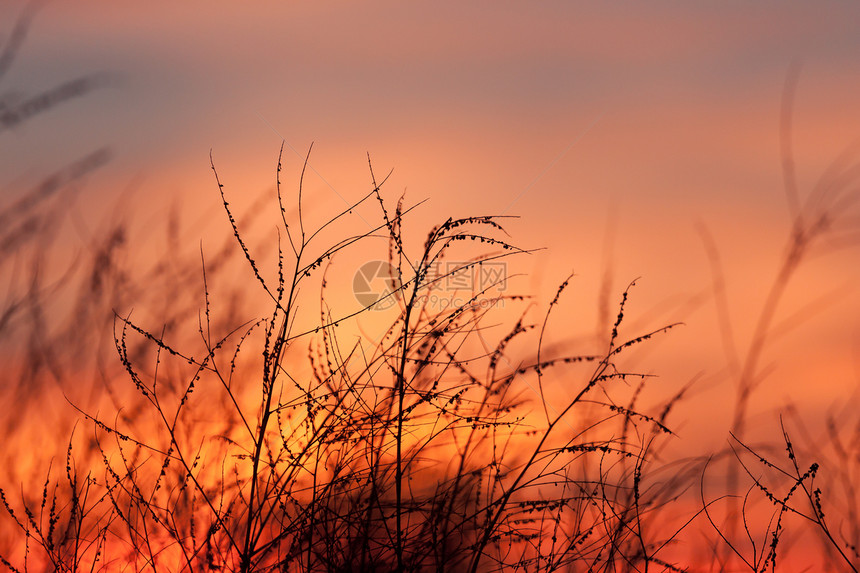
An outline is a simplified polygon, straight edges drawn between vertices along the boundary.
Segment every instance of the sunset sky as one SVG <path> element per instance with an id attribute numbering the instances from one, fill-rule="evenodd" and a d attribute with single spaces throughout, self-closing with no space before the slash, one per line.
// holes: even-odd
<path id="1" fill-rule="evenodd" d="M 431 2 L 125 2 L 53 0 L 39 9 L 17 58 L 0 86 L 0 97 L 12 102 L 84 74 L 107 73 L 108 84 L 0 134 L 0 201 L 7 206 L 51 171 L 105 145 L 113 151 L 111 162 L 90 177 L 69 210 L 96 229 L 119 207 L 137 222 L 131 242 L 152 257 L 162 243 L 150 236 L 173 208 L 179 208 L 191 251 L 228 232 L 209 163 L 210 149 L 228 195 L 242 207 L 272 188 L 279 145 L 285 140 L 284 188 L 295 190 L 303 156 L 314 142 L 304 202 L 310 218 L 321 221 L 371 189 L 366 153 L 370 153 L 377 177 L 394 169 L 384 189 L 393 203 L 404 190 L 407 204 L 427 199 L 411 219 L 418 235 L 450 216 L 519 215 L 506 226 L 514 244 L 543 251 L 511 263 L 511 272 L 524 274 L 517 286 L 546 304 L 560 280 L 575 272 L 563 318 L 554 327 L 555 341 L 584 341 L 599 330 L 596 306 L 603 273 L 612 272 L 612 305 L 630 280 L 639 278 L 628 308 L 630 334 L 679 320 L 686 323 L 637 356 L 637 367 L 658 375 L 669 390 L 697 379 L 689 406 L 702 415 L 675 420 L 681 434 L 724 445 L 735 391 L 726 368 L 703 229 L 712 237 L 724 267 L 730 317 L 739 352 L 745 350 L 787 240 L 791 224 L 780 156 L 780 108 L 793 64 L 798 71 L 793 110 L 793 146 L 799 196 L 805 199 L 826 170 L 860 135 L 860 4 L 853 2 L 519 2 L 469 3 L 438 0 Z M 775 319 L 781 334 L 767 347 L 762 366 L 773 369 L 753 401 L 756 422 L 772 428 L 776 409 L 794 402 L 812 426 L 854 394 L 860 380 L 860 255 L 856 247 L 835 249 L 837 240 L 819 243 L 790 284 Z M 0 6 L 0 39 L 6 40 L 25 3 L 16 0 Z M 856 246 L 860 219 L 856 207 L 839 210 L 838 229 L 852 231 Z"/>

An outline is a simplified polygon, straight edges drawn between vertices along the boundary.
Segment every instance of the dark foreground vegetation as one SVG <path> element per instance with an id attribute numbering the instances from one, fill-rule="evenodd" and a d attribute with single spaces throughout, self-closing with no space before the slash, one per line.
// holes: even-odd
<path id="1" fill-rule="evenodd" d="M 281 191 L 281 156 L 277 169 L 278 239 L 265 261 L 250 248 L 213 163 L 214 178 L 248 279 L 239 292 L 266 302 L 268 314 L 248 320 L 231 311 L 221 320 L 218 300 L 210 300 L 211 265 L 202 251 L 197 266 L 200 304 L 192 318 L 148 329 L 127 312 L 113 317 L 114 347 L 124 374 L 106 382 L 116 398 L 114 411 L 94 411 L 70 401 L 80 418 L 67 441 L 65 459 L 51 463 L 41 488 L 3 489 L 3 564 L 11 570 L 316 571 L 523 571 L 780 570 L 790 524 L 805 528 L 804 539 L 832 570 L 856 570 L 858 534 L 854 474 L 859 444 L 834 423 L 830 440 L 840 458 L 828 466 L 797 450 L 787 429 L 780 438 L 784 451 L 745 445 L 737 420 L 731 454 L 668 462 L 660 455 L 687 387 L 679 387 L 656 407 L 640 408 L 653 380 L 624 366 L 625 353 L 676 326 L 627 334 L 624 317 L 635 298 L 634 284 L 618 294 L 617 313 L 600 353 L 578 354 L 548 343 L 544 336 L 565 296 L 566 279 L 547 306 L 530 322 L 526 298 L 491 282 L 456 295 L 457 304 L 438 304 L 450 295 L 449 278 L 528 253 L 511 244 L 498 217 L 484 216 L 445 220 L 413 248 L 403 233 L 411 207 L 387 204 L 374 177 L 370 193 L 315 229 L 304 222 L 302 173 L 293 207 Z M 328 277 L 332 261 L 373 259 L 376 254 L 386 261 L 371 304 L 343 313 L 344 304 L 330 304 Z M 795 268 L 822 221 L 807 216 L 795 227 L 785 264 Z M 369 230 L 324 243 L 319 239 L 356 216 L 366 222 L 372 211 L 377 215 Z M 728 492 L 713 493 L 704 476 L 729 461 Z M 344 337 L 349 324 L 371 315 L 379 332 Z M 739 388 L 738 409 L 743 408 L 756 378 L 751 375 Z M 829 507 L 827 493 L 840 487 L 848 506 Z M 696 562 L 679 561 L 677 549 L 698 546 Z M 686 533 L 693 525 L 711 528 L 707 542 Z M 117 275 L 115 264 L 102 257 L 98 276 Z M 194 325 L 195 336 L 183 336 L 176 324 Z M 782 271 L 774 289 L 782 289 L 790 271 Z"/>

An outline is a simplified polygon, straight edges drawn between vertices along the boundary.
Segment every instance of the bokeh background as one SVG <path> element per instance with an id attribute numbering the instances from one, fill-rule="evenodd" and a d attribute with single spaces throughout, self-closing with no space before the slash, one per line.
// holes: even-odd
<path id="1" fill-rule="evenodd" d="M 215 251 L 229 235 L 210 165 L 210 151 L 231 201 L 246 211 L 272 191 L 279 146 L 285 141 L 283 189 L 295 191 L 303 157 L 314 141 L 303 201 L 310 220 L 322 221 L 371 190 L 368 152 L 378 178 L 393 170 L 383 189 L 395 200 L 403 192 L 409 204 L 428 199 L 411 217 L 416 236 L 450 216 L 517 215 L 505 225 L 515 245 L 543 250 L 508 262 L 514 287 L 545 305 L 561 280 L 575 273 L 552 338 L 560 344 L 587 346 L 606 333 L 622 290 L 638 277 L 627 312 L 631 334 L 681 320 L 685 325 L 650 343 L 635 356 L 638 369 L 658 375 L 667 395 L 693 381 L 684 410 L 674 421 L 679 450 L 695 455 L 725 447 L 735 395 L 726 325 L 742 358 L 787 246 L 792 217 L 783 172 L 783 105 L 791 99 L 793 162 L 800 199 L 809 197 L 828 169 L 860 136 L 860 5 L 848 2 L 492 2 L 269 2 L 55 2 L 40 5 L 0 89 L 5 107 L 74 77 L 103 73 L 94 89 L 0 133 L 0 198 L 4 207 L 15 204 L 48 174 L 106 146 L 111 158 L 61 202 L 50 260 L 70 260 L 94 249 L 94 237 L 118 219 L 128 222 L 125 250 L 132 283 L 180 243 L 188 252 Z M 860 372 L 860 268 L 857 249 L 858 211 L 840 204 L 833 230 L 814 244 L 781 299 L 760 365 L 768 374 L 750 401 L 750 431 L 772 436 L 779 414 L 793 408 L 814 437 L 827 417 L 854 407 Z M 7 40 L 27 4 L 15 1 L 0 6 L 0 38 Z M 13 294 L 27 265 L 4 264 L 0 283 Z M 342 263 L 346 275 L 381 253 L 369 252 Z M 724 306 L 714 290 L 716 255 L 725 281 Z M 333 288 L 348 310 L 356 305 L 346 283 Z M 57 277 L 54 303 L 62 314 L 62 279 Z M 4 338 L 7 361 L 19 347 Z M 152 301 L 171 294 L 146 292 Z"/>

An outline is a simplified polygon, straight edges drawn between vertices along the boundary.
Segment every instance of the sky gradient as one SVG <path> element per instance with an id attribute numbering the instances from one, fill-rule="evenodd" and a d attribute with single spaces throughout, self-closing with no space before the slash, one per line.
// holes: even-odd
<path id="1" fill-rule="evenodd" d="M 791 222 L 781 164 L 780 113 L 792 68 L 798 70 L 792 110 L 792 141 L 799 197 L 807 198 L 827 169 L 860 135 L 860 5 L 849 2 L 561 2 L 494 2 L 491 10 L 463 2 L 256 2 L 251 6 L 228 2 L 75 2 L 56 0 L 40 8 L 14 66 L 3 80 L 2 97 L 26 97 L 79 74 L 106 73 L 107 85 L 7 131 L 0 140 L 0 201 L 9 205 L 48 172 L 105 145 L 111 149 L 112 161 L 90 177 L 71 209 L 75 218 L 96 229 L 118 209 L 135 214 L 131 241 L 144 256 L 157 257 L 163 245 L 152 230 L 176 207 L 183 222 L 183 241 L 208 246 L 227 231 L 209 161 L 210 150 L 230 199 L 243 209 L 272 187 L 279 146 L 285 141 L 284 188 L 295 189 L 305 150 L 314 142 L 305 197 L 309 217 L 320 220 L 371 190 L 367 152 L 378 175 L 394 170 L 385 188 L 393 200 L 405 191 L 407 204 L 429 199 L 413 215 L 417 236 L 450 216 L 518 215 L 506 225 L 514 244 L 543 250 L 515 263 L 520 287 L 545 303 L 570 271 L 576 274 L 555 339 L 584 344 L 603 328 L 597 303 L 603 279 L 611 275 L 611 305 L 631 280 L 639 278 L 628 308 L 631 332 L 677 321 L 685 323 L 636 357 L 637 364 L 672 389 L 696 379 L 689 407 L 702 415 L 677 420 L 679 432 L 717 448 L 724 446 L 734 397 L 705 236 L 714 243 L 724 272 L 728 316 L 739 352 L 746 348 L 785 249 Z M 752 401 L 753 421 L 772 431 L 778 409 L 794 403 L 811 427 L 856 396 L 860 372 L 860 273 L 856 245 L 860 220 L 857 208 L 839 208 L 838 231 L 816 245 L 789 285 L 773 319 L 778 331 L 764 351 L 763 366 L 772 370 Z M 6 38 L 24 3 L 12 2 L 0 6 L 0 38 Z M 69 248 L 81 238 L 69 229 Z"/>
<path id="2" fill-rule="evenodd" d="M 137 221 L 157 221 L 178 204 L 193 242 L 216 220 L 224 228 L 209 162 L 210 151 L 233 199 L 241 203 L 271 188 L 279 142 L 286 141 L 285 186 L 295 185 L 303 153 L 315 141 L 306 197 L 312 211 L 323 215 L 363 195 L 370 187 L 366 153 L 371 153 L 377 173 L 394 172 L 386 187 L 394 198 L 405 190 L 408 202 L 430 199 L 414 216 L 419 230 L 452 216 L 501 213 L 521 217 L 507 225 L 518 246 L 547 249 L 529 259 L 522 271 L 532 276 L 525 290 L 549 293 L 570 270 L 576 272 L 577 314 L 586 334 L 596 329 L 593 305 L 602 274 L 611 269 L 616 296 L 630 280 L 641 276 L 636 303 L 653 324 L 666 319 L 686 321 L 685 331 L 666 344 L 667 359 L 683 378 L 714 371 L 722 358 L 716 343 L 717 321 L 713 300 L 684 306 L 709 290 L 712 278 L 701 229 L 711 234 L 724 266 L 731 314 L 741 348 L 751 334 L 750 320 L 762 303 L 784 247 L 790 224 L 780 165 L 780 104 L 791 65 L 800 65 L 793 108 L 795 165 L 800 196 L 806 196 L 824 171 L 858 135 L 860 8 L 850 3 L 676 3 L 622 4 L 499 2 L 492 11 L 457 2 L 296 5 L 262 1 L 249 8 L 227 3 L 78 4 L 56 1 L 41 7 L 5 84 L 10 93 L 25 96 L 77 75 L 106 72 L 112 78 L 108 85 L 11 130 L 2 141 L 4 200 L 10 201 L 45 172 L 106 144 L 114 159 L 94 176 L 73 207 L 84 221 L 105 220 L 121 200 L 132 203 Z M 852 357 L 857 347 L 856 251 L 827 252 L 809 262 L 791 286 L 779 316 L 785 318 L 822 296 L 833 300 L 787 337 L 774 355 L 807 356 L 789 371 L 822 374 L 839 394 L 857 385 Z M 800 380 L 779 383 L 780 399 L 807 399 Z M 4 34 L 24 5 L 3 7 Z M 135 240 L 146 245 L 145 230 Z"/>

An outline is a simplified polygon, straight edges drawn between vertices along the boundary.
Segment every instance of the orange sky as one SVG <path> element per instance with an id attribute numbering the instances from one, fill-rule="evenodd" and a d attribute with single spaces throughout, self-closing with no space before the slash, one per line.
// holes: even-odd
<path id="1" fill-rule="evenodd" d="M 210 148 L 228 193 L 241 207 L 270 187 L 281 139 L 301 154 L 315 141 L 305 200 L 309 214 L 322 217 L 371 189 L 365 153 L 370 152 L 378 175 L 395 169 L 386 189 L 393 200 L 405 189 L 408 203 L 429 199 L 413 218 L 419 230 L 452 216 L 505 213 L 522 217 L 508 224 L 515 245 L 546 250 L 515 262 L 521 289 L 547 298 L 570 271 L 576 272 L 556 340 L 583 340 L 596 332 L 598 286 L 606 268 L 612 269 L 614 301 L 628 281 L 641 276 L 629 306 L 630 325 L 647 329 L 680 319 L 687 324 L 642 352 L 636 363 L 672 388 L 702 376 L 689 406 L 702 415 L 676 420 L 683 433 L 719 447 L 724 444 L 733 392 L 721 348 L 708 259 L 697 225 L 707 226 L 724 262 L 730 313 L 738 345 L 744 349 L 788 235 L 789 220 L 780 166 L 780 102 L 791 63 L 801 62 L 794 109 L 794 149 L 800 195 L 805 197 L 830 163 L 860 134 L 860 5 L 846 2 L 676 3 L 495 2 L 491 10 L 458 2 L 253 2 L 76 2 L 56 0 L 41 8 L 0 96 L 31 95 L 60 81 L 96 71 L 115 74 L 116 82 L 0 135 L 0 200 L 7 205 L 48 172 L 104 144 L 112 147 L 114 160 L 92 177 L 71 210 L 97 228 L 122 199 L 138 224 L 132 241 L 150 254 L 160 243 L 152 231 L 174 205 L 180 205 L 189 244 L 216 245 L 226 230 L 209 164 Z M 795 402 L 811 424 L 857 389 L 860 304 L 858 250 L 820 250 L 791 283 L 776 319 L 797 325 L 769 347 L 763 360 L 776 368 L 752 403 L 756 421 L 772 428 L 775 408 Z M 286 189 L 294 189 L 301 162 L 288 148 L 283 178 Z M 0 6 L 0 38 L 5 38 L 23 2 Z M 790 317 L 823 299 L 801 322 Z M 842 228 L 858 228 L 856 209 Z"/>
<path id="2" fill-rule="evenodd" d="M 179 203 L 194 243 L 211 218 L 223 225 L 207 156 L 210 149 L 236 202 L 270 188 L 280 137 L 301 153 L 314 141 L 312 164 L 320 176 L 308 178 L 312 208 L 324 214 L 365 193 L 369 184 L 365 154 L 370 151 L 378 172 L 395 171 L 387 187 L 393 198 L 405 189 L 409 200 L 430 199 L 415 216 L 417 229 L 454 215 L 507 213 L 522 217 L 508 226 L 517 245 L 548 249 L 522 263 L 534 282 L 523 288 L 548 292 L 568 271 L 575 271 L 584 334 L 594 332 L 593 301 L 602 270 L 607 226 L 614 230 L 612 262 L 616 292 L 633 277 L 643 277 L 632 302 L 644 316 L 661 304 L 678 304 L 710 287 L 709 266 L 695 224 L 706 224 L 721 251 L 738 338 L 750 335 L 746 317 L 759 308 L 788 229 L 779 160 L 779 110 L 784 81 L 792 60 L 802 63 L 795 108 L 795 148 L 800 190 L 806 194 L 831 160 L 858 135 L 856 107 L 860 86 L 856 62 L 860 9 L 845 3 L 678 5 L 667 3 L 605 7 L 584 3 L 496 4 L 492 11 L 455 3 L 287 5 L 270 1 L 248 8 L 229 3 L 148 3 L 140 6 L 56 1 L 41 9 L 16 63 L 5 80 L 6 90 L 25 95 L 79 74 L 106 71 L 117 75 L 116 83 L 12 130 L 1 140 L 4 194 L 13 199 L 45 171 L 107 143 L 115 159 L 92 180 L 74 208 L 95 226 L 126 188 L 138 188 L 132 199 L 137 220 L 154 222 Z M 807 301 L 843 288 L 841 298 L 784 341 L 804 350 L 805 358 L 789 370 L 828 373 L 837 394 L 857 382 L 851 357 L 857 347 L 854 251 L 823 256 L 800 275 L 782 312 L 787 316 Z M 689 325 L 660 346 L 673 376 L 685 381 L 701 371 L 714 372 L 722 363 L 714 341 L 716 321 L 710 301 L 688 316 L 658 312 L 651 320 L 682 319 Z M 288 150 L 284 185 L 295 184 L 300 160 Z M 797 400 L 804 396 L 801 381 L 779 385 Z M 9 23 L 21 6 L 4 7 L 3 21 Z"/>

